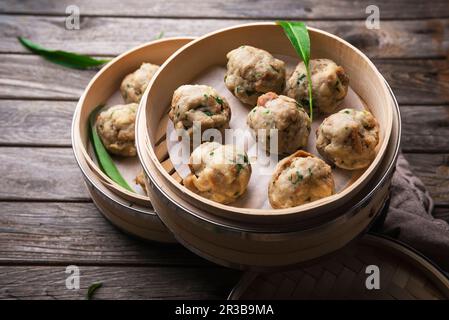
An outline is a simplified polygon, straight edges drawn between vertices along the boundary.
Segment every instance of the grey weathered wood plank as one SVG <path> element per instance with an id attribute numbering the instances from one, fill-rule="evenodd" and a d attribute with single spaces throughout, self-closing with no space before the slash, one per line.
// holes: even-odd
<path id="1" fill-rule="evenodd" d="M 408 153 L 404 155 L 411 165 L 412 172 L 422 180 L 437 205 L 449 205 L 449 154 L 428 154 Z"/>
<path id="2" fill-rule="evenodd" d="M 46 101 L 24 100 L 0 100 L 0 144 L 5 145 L 35 145 L 58 146 L 71 146 L 71 123 L 74 111 L 76 106 L 76 102 L 70 101 Z"/>
<path id="3" fill-rule="evenodd" d="M 173 244 L 161 244 L 139 240 L 120 232 L 105 219 L 92 203 L 63 203 L 41 202 L 37 203 L 3 202 L 0 206 L 0 264 L 25 264 L 29 263 L 42 265 L 63 264 L 115 265 L 120 264 L 147 265 L 187 265 L 206 266 L 210 264 L 179 245 Z"/>
<path id="4" fill-rule="evenodd" d="M 449 152 L 449 106 L 400 106 L 402 125 L 402 140 L 401 142 L 402 150 L 406 152 L 426 152 L 428 153 L 435 152 L 439 153 L 444 152 Z"/>
<path id="5" fill-rule="evenodd" d="M 0 147 L 0 174 L 2 178 L 0 182 L 0 200 L 33 200 L 46 199 L 54 201 L 63 200 L 78 200 L 89 199 L 83 183 L 81 173 L 75 163 L 71 148 L 36 148 Z M 409 153 L 405 156 L 411 163 L 416 175 L 423 179 L 431 194 L 438 204 L 449 204 L 449 154 L 431 154 Z"/>
<path id="6" fill-rule="evenodd" d="M 92 70 L 82 71 L 64 68 L 48 62 L 37 56 L 31 55 L 3 54 L 0 60 L 0 98 L 7 99 L 66 99 L 75 100 L 79 98 L 89 81 L 96 72 Z M 401 104 L 411 104 L 415 105 L 424 104 L 449 104 L 449 60 L 438 60 L 406 59 L 404 60 L 378 60 L 374 61 L 392 87 L 395 94 Z"/>
<path id="7" fill-rule="evenodd" d="M 154 0 L 145 2 L 134 0 L 124 2 L 119 0 L 102 0 L 98 1 L 80 0 L 27 0 L 23 1 L 5 0 L 0 3 L 0 12 L 42 14 L 49 14 L 64 15 L 68 5 L 77 5 L 82 15 L 142 16 L 163 17 L 181 17 L 254 18 L 266 18 L 315 19 L 319 18 L 336 19 L 363 19 L 367 17 L 365 9 L 374 2 L 367 0 L 350 1 L 332 0 L 305 0 L 301 1 L 289 0 L 272 1 L 268 0 L 241 1 L 235 0 L 220 1 L 212 0 L 192 0 L 188 2 L 181 0 Z M 381 19 L 392 19 L 438 17 L 449 17 L 449 9 L 445 0 L 433 0 L 431 4 L 417 0 L 399 0 L 395 1 L 379 0 L 374 3 L 379 7 Z"/>
<path id="8" fill-rule="evenodd" d="M 81 172 L 78 167 L 75 161 L 71 148 L 34 148 L 4 147 L 0 149 L 0 173 L 2 177 L 0 180 L 0 199 L 21 200 L 40 200 L 44 199 L 72 201 L 85 200 L 90 199 L 83 181 Z"/>
<path id="9" fill-rule="evenodd" d="M 0 100 L 0 137 L 0 145 L 47 146 L 71 146 L 70 130 L 71 122 L 76 103 L 77 102 L 45 101 Z M 401 112 L 403 128 L 402 147 L 404 151 L 423 152 L 449 152 L 449 106 L 401 106 Z"/>
<path id="10" fill-rule="evenodd" d="M 117 55 L 135 46 L 152 40 L 163 30 L 165 37 L 178 36 L 200 36 L 216 29 L 237 25 L 251 20 L 190 19 L 118 18 L 88 17 L 83 19 L 79 30 L 66 30 L 64 17 L 34 16 L 18 16 L 0 15 L 0 52 L 13 53 L 20 53 L 27 52 L 17 40 L 18 35 L 27 37 L 46 47 L 95 55 Z M 449 47 L 449 19 L 433 19 L 413 21 L 383 21 L 381 30 L 367 29 L 364 21 L 310 21 L 308 25 L 328 31 L 345 39 L 360 49 L 370 57 L 383 58 L 402 58 L 445 57 Z"/>
<path id="11" fill-rule="evenodd" d="M 93 70 L 77 70 L 64 68 L 58 65 L 53 64 L 37 56 L 25 55 L 2 55 L 0 61 L 0 98 L 27 98 L 34 99 L 45 98 L 61 100 L 66 99 L 78 99 L 91 78 L 97 73 Z"/>
<path id="12" fill-rule="evenodd" d="M 0 270 L 0 299 L 85 299 L 88 287 L 94 282 L 102 282 L 103 286 L 95 292 L 93 299 L 225 299 L 238 281 L 242 273 L 233 270 L 215 267 L 205 268 L 157 267 L 100 267 L 80 266 L 80 290 L 70 290 L 66 288 L 65 282 L 69 274 L 65 274 L 66 266 L 37 267 L 33 266 L 2 266 Z"/>

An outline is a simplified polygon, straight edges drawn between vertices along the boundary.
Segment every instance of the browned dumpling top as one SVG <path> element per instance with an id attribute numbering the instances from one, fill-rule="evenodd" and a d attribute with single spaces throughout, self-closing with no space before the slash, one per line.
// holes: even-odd
<path id="1" fill-rule="evenodd" d="M 304 151 L 297 151 L 297 152 L 279 162 L 269 184 L 268 191 L 269 201 L 272 207 L 276 209 L 294 207 L 320 199 L 334 194 L 335 190 L 331 167 L 322 160 Z"/>
<path id="2" fill-rule="evenodd" d="M 186 187 L 196 193 L 208 199 L 224 204 L 232 202 L 244 194 L 247 188 L 251 174 L 251 166 L 248 160 L 247 154 L 233 145 L 223 145 L 216 142 L 205 142 L 196 148 L 190 157 L 189 164 L 191 174 L 182 181 Z"/>
<path id="3" fill-rule="evenodd" d="M 346 96 L 348 89 L 349 79 L 343 68 L 331 60 L 327 59 L 312 59 L 309 65 L 311 73 L 313 105 L 322 113 L 332 113 L 338 105 Z M 286 95 L 296 100 L 307 107 L 309 103 L 308 81 L 304 62 L 300 62 L 291 76 L 287 81 L 285 91 Z"/>
<path id="4" fill-rule="evenodd" d="M 267 51 L 250 46 L 245 45 L 230 51 L 227 55 L 228 60 L 227 67 L 227 71 L 225 77 L 225 83 L 227 87 L 241 102 L 253 106 L 257 103 L 257 98 L 261 95 L 268 92 L 282 93 L 285 83 L 285 62 L 275 58 Z"/>
<path id="5" fill-rule="evenodd" d="M 275 129 L 277 133 L 277 153 L 282 154 L 291 154 L 299 149 L 307 146 L 311 125 L 311 120 L 300 104 L 293 99 L 286 96 L 280 95 L 270 92 L 259 97 L 257 106 L 250 111 L 247 117 L 247 124 L 254 132 L 260 143 L 268 150 L 270 150 L 270 143 L 276 142 L 270 139 L 270 130 Z"/>
<path id="6" fill-rule="evenodd" d="M 143 94 L 145 91 L 150 81 L 159 68 L 160 66 L 149 63 L 143 63 L 137 70 L 132 73 L 127 75 L 123 80 L 120 87 L 120 91 L 123 98 L 126 103 L 139 103 Z"/>
<path id="7" fill-rule="evenodd" d="M 98 134 L 107 150 L 113 154 L 123 156 L 136 156 L 135 137 L 135 126 L 136 112 L 138 105 L 134 103 L 130 104 L 113 106 L 101 112 L 98 116 L 96 122 L 96 126 Z"/>
<path id="8" fill-rule="evenodd" d="M 214 88 L 204 85 L 183 85 L 174 91 L 169 117 L 173 122 L 175 129 L 186 129 L 191 135 L 194 126 L 201 126 L 201 131 L 213 128 L 222 131 L 229 127 L 229 123 L 231 118 L 231 110 L 228 103 L 224 97 L 220 96 Z"/>
<path id="9" fill-rule="evenodd" d="M 379 126 L 377 121 L 370 112 L 366 110 L 360 111 L 353 109 L 344 109 L 328 117 L 327 117 L 316 131 L 317 141 L 316 139 L 317 149 L 321 155 L 341 168 L 351 170 L 366 168 L 374 159 L 376 155 L 376 147 L 379 141 Z"/>

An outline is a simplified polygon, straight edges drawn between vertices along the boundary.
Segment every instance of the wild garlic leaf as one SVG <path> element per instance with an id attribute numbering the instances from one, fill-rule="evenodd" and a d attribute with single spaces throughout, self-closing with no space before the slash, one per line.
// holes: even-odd
<path id="1" fill-rule="evenodd" d="M 111 157 L 104 146 L 97 132 L 95 124 L 98 112 L 104 106 L 100 105 L 92 111 L 89 120 L 90 130 L 90 137 L 93 148 L 99 165 L 101 170 L 112 180 L 119 185 L 128 190 L 132 192 L 135 192 L 128 184 L 119 171 L 115 165 Z"/>
<path id="2" fill-rule="evenodd" d="M 98 282 L 91 284 L 88 289 L 86 296 L 87 300 L 91 300 L 93 297 L 93 296 L 98 289 L 102 287 L 103 284 L 101 282 Z"/>
<path id="3" fill-rule="evenodd" d="M 65 67 L 77 69 L 86 69 L 94 67 L 100 66 L 111 61 L 108 59 L 98 59 L 85 55 L 69 52 L 59 50 L 55 50 L 47 49 L 33 42 L 28 39 L 22 37 L 18 37 L 19 42 L 26 48 L 32 52 L 43 57 L 44 58 L 53 63 L 61 65 Z"/>
<path id="4" fill-rule="evenodd" d="M 309 65 L 310 59 L 310 39 L 308 31 L 306 26 L 303 22 L 291 21 L 276 21 L 277 24 L 282 27 L 286 35 L 292 44 L 295 50 L 302 59 L 305 65 L 307 73 L 308 84 L 309 104 L 310 117 L 312 121 L 313 115 L 312 86 L 310 69 Z"/>

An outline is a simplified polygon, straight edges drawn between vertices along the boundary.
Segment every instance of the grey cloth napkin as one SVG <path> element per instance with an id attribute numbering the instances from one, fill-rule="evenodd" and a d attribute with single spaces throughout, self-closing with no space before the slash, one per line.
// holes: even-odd
<path id="1" fill-rule="evenodd" d="M 449 272 L 449 224 L 445 221 L 440 219 L 436 219 L 432 216 L 433 206 L 433 201 L 422 182 L 410 171 L 408 161 L 400 153 L 397 163 L 397 167 L 392 180 L 392 186 L 390 200 L 390 206 L 383 225 L 380 229 L 376 231 L 396 238 L 414 248 L 432 260 L 443 269 Z"/>

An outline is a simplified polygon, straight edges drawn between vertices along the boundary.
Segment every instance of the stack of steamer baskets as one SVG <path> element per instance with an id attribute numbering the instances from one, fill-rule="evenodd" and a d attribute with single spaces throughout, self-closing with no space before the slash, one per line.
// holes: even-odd
<path id="1" fill-rule="evenodd" d="M 125 76 L 139 68 L 144 61 L 160 65 L 175 51 L 193 39 L 191 38 L 169 38 L 151 42 L 124 53 L 114 59 L 99 72 L 91 81 L 79 101 L 74 115 L 72 127 L 72 143 L 76 159 L 84 177 L 89 192 L 97 207 L 108 220 L 119 228 L 128 233 L 144 239 L 163 242 L 175 242 L 174 238 L 157 216 L 148 197 L 143 193 L 133 193 L 115 183 L 104 173 L 100 169 L 96 161 L 89 137 L 89 117 L 92 111 L 98 106 L 106 103 L 112 96 L 117 95 L 122 81 Z M 136 156 L 128 165 L 134 168 L 136 164 L 132 161 L 139 162 Z M 128 185 L 134 185 L 133 179 L 129 178 Z"/>
<path id="2" fill-rule="evenodd" d="M 190 42 L 170 57 L 155 76 L 141 101 L 136 122 L 136 144 L 139 157 L 146 174 L 147 189 L 154 208 L 163 222 L 173 233 L 178 241 L 197 254 L 219 264 L 235 268 L 248 268 L 260 270 L 297 264 L 324 256 L 341 248 L 360 235 L 368 228 L 382 209 L 389 196 L 389 188 L 398 152 L 400 136 L 400 118 L 397 103 L 388 85 L 371 61 L 361 52 L 345 41 L 324 31 L 309 28 L 313 58 L 328 58 L 343 66 L 350 79 L 351 88 L 379 122 L 380 136 L 376 158 L 366 170 L 353 176 L 341 191 L 329 197 L 293 208 L 275 209 L 244 208 L 213 202 L 190 191 L 182 185 L 182 180 L 171 162 L 166 134 L 170 104 L 173 93 L 179 86 L 193 83 L 215 66 L 225 66 L 227 52 L 244 45 L 250 45 L 281 56 L 298 57 L 294 49 L 280 27 L 273 23 L 254 23 L 217 31 Z"/>
<path id="3" fill-rule="evenodd" d="M 389 196 L 389 189 L 398 154 L 401 128 L 398 105 L 388 85 L 369 59 L 348 43 L 326 32 L 310 28 L 312 58 L 329 58 L 342 65 L 350 77 L 350 86 L 364 106 L 372 112 L 380 124 L 380 138 L 376 157 L 367 169 L 351 178 L 337 194 L 308 204 L 289 209 L 271 209 L 249 208 L 218 204 L 194 194 L 182 185 L 182 173 L 176 170 L 170 156 L 168 134 L 168 111 L 173 93 L 180 85 L 194 83 L 198 76 L 217 66 L 224 68 L 226 64 L 226 53 L 242 45 L 251 45 L 279 55 L 297 57 L 281 28 L 273 23 L 254 23 L 221 30 L 197 39 L 177 38 L 158 40 L 124 53 L 110 62 L 93 78 L 79 102 L 74 116 L 72 134 L 74 153 L 94 202 L 107 219 L 126 232 L 145 239 L 164 242 L 179 242 L 195 253 L 216 263 L 233 268 L 274 271 L 261 276 L 248 271 L 229 298 L 331 298 L 335 297 L 400 298 L 426 297 L 431 298 L 449 297 L 449 281 L 441 272 L 425 259 L 400 244 L 371 235 L 360 237 L 384 208 Z M 135 125 L 135 135 L 138 157 L 131 160 L 130 168 L 143 167 L 148 195 L 130 192 L 115 183 L 99 169 L 91 146 L 88 131 L 89 116 L 98 105 L 111 105 L 124 77 L 138 68 L 144 62 L 162 65 L 152 79 L 140 102 Z M 367 293 L 361 286 L 365 279 L 364 264 L 375 264 L 382 268 L 381 285 L 381 296 Z M 128 170 L 127 166 L 114 157 L 119 169 Z M 131 185 L 133 181 L 121 172 Z"/>

